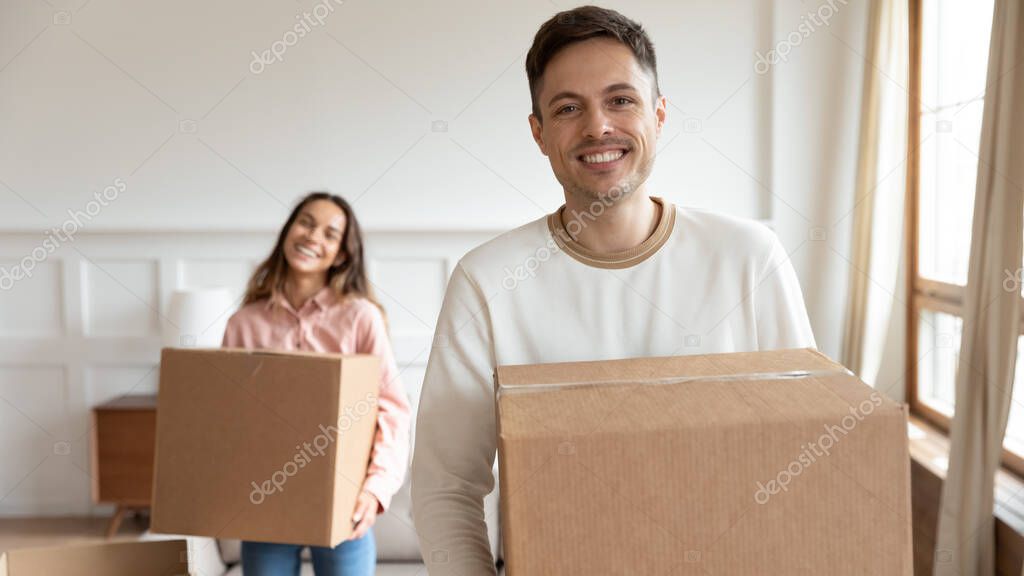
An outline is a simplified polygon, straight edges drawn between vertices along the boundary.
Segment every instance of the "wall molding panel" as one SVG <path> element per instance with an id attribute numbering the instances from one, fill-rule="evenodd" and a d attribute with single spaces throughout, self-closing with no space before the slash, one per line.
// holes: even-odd
<path id="1" fill-rule="evenodd" d="M 0 285 L 0 423 L 0 516 L 106 514 L 110 508 L 90 503 L 89 418 L 91 407 L 124 393 L 153 393 L 158 387 L 161 320 L 174 289 L 224 285 L 238 299 L 255 264 L 268 254 L 276 237 L 276 229 L 239 232 L 148 231 L 80 233 L 43 259 L 32 264 L 31 276 Z M 366 231 L 369 274 L 388 313 L 394 352 L 412 402 L 417 403 L 436 319 L 451 270 L 465 252 L 501 231 Z M 10 271 L 43 244 L 43 234 L 27 232 L 0 233 L 0 269 Z"/>

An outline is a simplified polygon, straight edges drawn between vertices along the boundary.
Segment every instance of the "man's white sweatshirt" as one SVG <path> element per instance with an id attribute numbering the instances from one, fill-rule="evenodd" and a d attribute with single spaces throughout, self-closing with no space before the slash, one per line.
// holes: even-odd
<path id="1" fill-rule="evenodd" d="M 636 248 L 615 254 L 597 254 L 574 242 L 569 234 L 590 223 L 589 216 L 555 213 L 504 234 L 469 252 L 457 265 L 450 280 L 438 322 L 419 405 L 412 475 L 413 512 L 422 552 L 431 576 L 449 575 L 478 576 L 496 573 L 484 521 L 482 498 L 494 488 L 492 469 L 496 455 L 496 436 L 493 373 L 497 365 L 610 359 L 806 347 L 816 347 L 799 284 L 784 248 L 771 230 L 756 222 L 684 208 L 653 198 L 662 208 L 654 234 Z"/>

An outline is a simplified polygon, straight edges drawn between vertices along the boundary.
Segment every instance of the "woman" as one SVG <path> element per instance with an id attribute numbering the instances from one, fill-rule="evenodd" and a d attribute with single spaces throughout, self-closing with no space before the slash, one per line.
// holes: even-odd
<path id="1" fill-rule="evenodd" d="M 378 425 L 368 470 L 352 519 L 355 528 L 352 537 L 335 547 L 310 547 L 316 576 L 370 576 L 375 572 L 376 550 L 372 527 L 378 514 L 384 511 L 403 482 L 409 451 L 410 407 L 398 377 L 381 306 L 375 301 L 365 269 L 361 231 L 351 207 L 342 197 L 315 191 L 301 200 L 288 218 L 269 257 L 259 265 L 248 284 L 241 308 L 230 318 L 223 342 L 224 347 L 285 349 L 348 354 L 372 354 L 380 357 L 382 369 L 378 404 Z M 301 545 L 242 542 L 242 562 L 245 576 L 289 576 L 299 574 Z"/>

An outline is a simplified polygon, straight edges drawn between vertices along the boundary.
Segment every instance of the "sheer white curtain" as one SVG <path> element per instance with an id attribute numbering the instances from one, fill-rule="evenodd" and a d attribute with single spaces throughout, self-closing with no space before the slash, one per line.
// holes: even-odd
<path id="1" fill-rule="evenodd" d="M 849 288 L 841 361 L 868 383 L 874 384 L 879 371 L 891 314 L 897 292 L 897 272 L 901 251 L 893 248 L 900 245 L 903 223 L 905 188 L 905 161 L 907 153 L 907 90 L 909 51 L 909 0 L 873 0 L 870 7 L 862 102 L 860 134 L 849 277 Z"/>
<path id="2" fill-rule="evenodd" d="M 989 58 L 972 231 L 972 238 L 956 393 L 956 407 L 952 424 L 950 464 L 944 486 L 936 550 L 942 554 L 934 569 L 937 576 L 988 576 L 994 574 L 994 475 L 1000 461 L 1001 450 L 1010 404 L 1020 318 L 1020 287 L 1003 287 L 1007 272 L 1020 269 L 1022 258 L 1022 186 L 1024 182 L 1024 65 L 1024 21 L 1024 12 L 1020 0 L 996 0 Z"/>

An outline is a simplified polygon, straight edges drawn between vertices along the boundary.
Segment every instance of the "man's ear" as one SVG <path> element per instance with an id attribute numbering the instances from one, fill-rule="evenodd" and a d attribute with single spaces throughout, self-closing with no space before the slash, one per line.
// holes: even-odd
<path id="1" fill-rule="evenodd" d="M 657 134 L 659 137 L 666 119 L 667 109 L 667 98 L 664 96 L 659 96 L 656 101 L 656 105 L 655 112 L 657 120 Z"/>
<path id="2" fill-rule="evenodd" d="M 528 118 L 528 119 L 533 137 L 543 155 L 547 156 L 548 154 L 543 140 L 541 120 L 531 113 Z"/>

